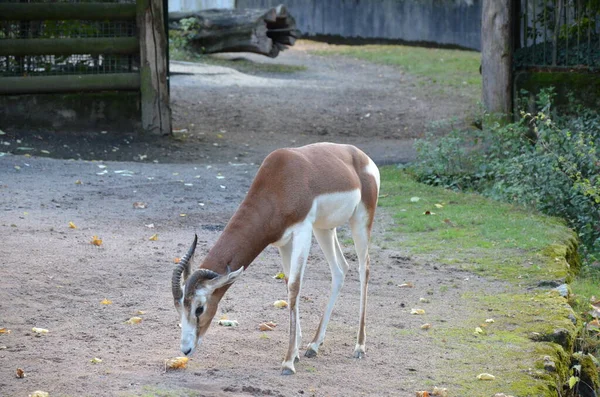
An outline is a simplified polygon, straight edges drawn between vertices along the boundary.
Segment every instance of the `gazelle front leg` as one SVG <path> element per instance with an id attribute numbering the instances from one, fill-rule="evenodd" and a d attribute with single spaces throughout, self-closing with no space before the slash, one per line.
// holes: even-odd
<path id="1" fill-rule="evenodd" d="M 280 248 L 280 252 L 282 255 L 282 260 L 284 264 L 289 263 L 288 288 L 288 297 L 290 316 L 290 329 L 288 350 L 282 365 L 282 375 L 289 375 L 296 373 L 294 365 L 295 361 L 299 359 L 298 347 L 301 343 L 301 334 L 298 297 L 300 293 L 303 276 L 307 260 L 311 242 L 311 227 L 307 225 L 300 228 L 294 232 L 291 240 L 285 246 Z"/>

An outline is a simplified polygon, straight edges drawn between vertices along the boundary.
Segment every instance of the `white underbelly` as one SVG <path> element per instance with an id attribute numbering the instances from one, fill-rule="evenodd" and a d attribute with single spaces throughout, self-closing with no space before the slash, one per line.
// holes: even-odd
<path id="1" fill-rule="evenodd" d="M 350 191 L 326 194 L 315 197 L 311 209 L 304 220 L 288 227 L 284 232 L 280 239 L 271 245 L 278 247 L 285 245 L 289 241 L 293 234 L 308 230 L 309 234 L 312 228 L 323 229 L 332 229 L 348 222 L 355 213 L 361 200 L 361 194 L 359 189 Z"/>
<path id="2" fill-rule="evenodd" d="M 331 229 L 346 223 L 353 215 L 361 199 L 361 194 L 359 189 L 351 191 L 327 194 L 319 196 L 314 200 L 313 205 L 314 213 L 312 209 L 307 218 L 314 217 L 311 219 L 314 228 L 323 229 Z"/>

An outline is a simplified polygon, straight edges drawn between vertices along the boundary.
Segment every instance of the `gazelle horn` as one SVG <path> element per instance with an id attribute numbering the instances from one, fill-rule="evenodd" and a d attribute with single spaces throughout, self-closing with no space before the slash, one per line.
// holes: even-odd
<path id="1" fill-rule="evenodd" d="M 175 268 L 173 272 L 172 279 L 172 290 L 173 296 L 176 301 L 180 300 L 183 296 L 183 293 L 181 285 L 182 273 L 184 282 L 190 275 L 190 261 L 194 254 L 196 248 L 198 236 L 196 234 L 194 240 L 186 255 L 185 254 L 181 259 L 179 263 Z"/>

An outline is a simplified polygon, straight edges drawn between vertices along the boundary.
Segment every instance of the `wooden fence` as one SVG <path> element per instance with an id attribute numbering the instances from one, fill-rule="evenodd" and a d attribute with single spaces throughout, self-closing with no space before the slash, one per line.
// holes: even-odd
<path id="1" fill-rule="evenodd" d="M 132 0 L 128 3 L 100 2 L 49 3 L 42 0 L 28 3 L 0 3 L 0 95 L 88 92 L 93 91 L 139 91 L 141 96 L 141 120 L 143 130 L 161 134 L 171 133 L 171 122 L 167 76 L 167 39 L 164 24 L 162 0 Z"/>

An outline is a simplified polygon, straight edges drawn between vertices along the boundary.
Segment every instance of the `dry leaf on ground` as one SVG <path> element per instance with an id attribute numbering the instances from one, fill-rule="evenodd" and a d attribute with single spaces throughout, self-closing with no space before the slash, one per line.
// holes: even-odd
<path id="1" fill-rule="evenodd" d="M 273 305 L 274 307 L 279 308 L 284 308 L 288 306 L 288 303 L 284 300 L 278 300 L 273 303 Z"/>
<path id="2" fill-rule="evenodd" d="M 132 317 L 124 323 L 129 324 L 131 325 L 134 324 L 138 324 L 142 322 L 142 318 L 140 317 Z"/>
<path id="3" fill-rule="evenodd" d="M 283 272 L 279 272 L 281 273 L 278 273 L 274 276 L 272 277 L 275 279 L 283 279 L 285 278 L 285 274 Z"/>
<path id="4" fill-rule="evenodd" d="M 422 315 L 425 314 L 425 310 L 424 309 L 412 308 L 410 314 L 418 315 Z"/>
<path id="5" fill-rule="evenodd" d="M 157 241 L 158 239 L 158 234 L 155 234 L 153 235 L 148 239 L 152 241 Z"/>
<path id="6" fill-rule="evenodd" d="M 134 202 L 133 204 L 133 208 L 136 209 L 145 209 L 147 206 L 147 204 L 143 202 Z"/>
<path id="7" fill-rule="evenodd" d="M 0 328 L 0 334 L 7 334 L 11 333 L 11 330 L 10 330 L 6 328 Z"/>
<path id="8" fill-rule="evenodd" d="M 174 259 L 174 263 L 176 264 L 180 263 L 181 259 L 182 258 L 176 257 Z"/>
<path id="9" fill-rule="evenodd" d="M 403 288 L 412 288 L 414 287 L 413 283 L 409 282 L 404 283 L 400 284 L 399 283 L 398 287 Z"/>
<path id="10" fill-rule="evenodd" d="M 416 397 L 430 397 L 430 395 L 428 391 L 417 391 L 416 393 Z"/>
<path id="11" fill-rule="evenodd" d="M 424 324 L 420 327 L 422 330 L 427 330 L 431 328 L 433 326 L 429 323 L 426 323 Z"/>
<path id="12" fill-rule="evenodd" d="M 101 304 L 105 305 L 109 305 L 113 303 L 112 301 L 105 298 L 105 299 L 100 302 Z"/>
<path id="13" fill-rule="evenodd" d="M 442 397 L 448 397 L 448 389 L 446 388 L 442 388 L 434 387 L 432 394 L 433 396 Z"/>
<path id="14" fill-rule="evenodd" d="M 165 366 L 166 368 L 175 369 L 181 369 L 185 368 L 187 364 L 189 359 L 186 357 L 174 357 L 176 358 L 169 359 L 165 362 Z"/>
<path id="15" fill-rule="evenodd" d="M 101 240 L 103 239 L 97 238 L 99 237 L 95 235 L 91 238 L 93 239 L 90 241 L 91 244 L 97 246 L 101 246 L 103 241 Z"/>
<path id="16" fill-rule="evenodd" d="M 276 323 L 272 322 L 267 322 L 259 324 L 259 330 L 262 331 L 272 331 L 277 325 Z"/>
<path id="17" fill-rule="evenodd" d="M 491 374 L 487 373 L 482 373 L 477 376 L 477 379 L 482 380 L 495 380 L 495 376 Z"/>
<path id="18" fill-rule="evenodd" d="M 16 377 L 18 378 L 22 378 L 26 377 L 26 375 L 23 370 L 22 368 L 17 368 L 16 371 Z"/>
<path id="19" fill-rule="evenodd" d="M 100 359 L 95 357 L 93 358 L 89 361 L 93 364 L 97 364 L 102 362 L 102 359 Z"/>
<path id="20" fill-rule="evenodd" d="M 35 327 L 33 327 L 31 331 L 37 334 L 45 334 L 49 333 L 49 330 L 47 329 Z"/>
<path id="21" fill-rule="evenodd" d="M 73 229 L 77 229 L 77 227 L 72 221 L 70 222 L 69 223 L 69 228 Z"/>

